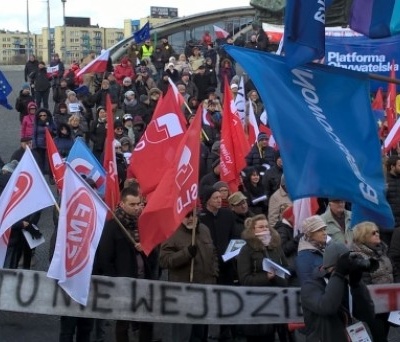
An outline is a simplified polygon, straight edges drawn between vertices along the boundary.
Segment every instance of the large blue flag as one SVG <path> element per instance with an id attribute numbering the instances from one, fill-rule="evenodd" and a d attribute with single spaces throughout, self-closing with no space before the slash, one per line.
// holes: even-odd
<path id="1" fill-rule="evenodd" d="M 280 148 L 284 166 L 284 172 L 288 190 L 292 200 L 308 197 L 330 197 L 343 199 L 353 203 L 353 224 L 367 220 L 375 222 L 381 227 L 394 228 L 393 216 L 384 194 L 385 187 L 376 122 L 371 110 L 368 75 L 361 73 L 319 64 L 308 64 L 305 68 L 290 69 L 282 56 L 231 46 L 226 46 L 227 51 L 247 72 L 257 88 L 268 112 L 269 123 Z"/>
<path id="2" fill-rule="evenodd" d="M 284 50 L 287 63 L 291 68 L 293 68 L 324 57 L 325 51 L 325 8 L 329 6 L 333 0 L 287 0 L 286 4 L 284 21 L 285 25 L 284 34 Z"/>
<path id="3" fill-rule="evenodd" d="M 14 108 L 9 104 L 7 99 L 8 95 L 12 92 L 12 88 L 2 71 L 0 71 L 0 105 L 1 105 L 10 110 Z"/>
<path id="4" fill-rule="evenodd" d="M 94 181 L 96 185 L 96 189 L 99 195 L 103 198 L 105 194 L 105 189 L 106 173 L 103 167 L 100 163 L 92 153 L 82 138 L 77 138 L 67 157 L 67 161 L 74 169 L 78 174 L 83 175 L 90 178 Z"/>
<path id="5" fill-rule="evenodd" d="M 134 33 L 134 37 L 135 43 L 139 44 L 140 43 L 145 41 L 146 40 L 150 39 L 150 25 L 148 21 L 142 28 Z"/>

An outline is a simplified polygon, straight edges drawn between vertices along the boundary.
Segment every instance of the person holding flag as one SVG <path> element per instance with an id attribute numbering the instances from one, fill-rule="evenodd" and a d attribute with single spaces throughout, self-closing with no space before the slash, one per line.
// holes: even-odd
<path id="1" fill-rule="evenodd" d="M 139 216 L 142 210 L 142 198 L 136 188 L 128 187 L 122 190 L 120 198 L 120 202 L 114 212 L 113 219 L 106 221 L 96 254 L 95 263 L 95 269 L 98 274 L 115 277 L 123 277 L 143 279 L 151 279 L 158 259 L 158 253 L 157 249 L 147 256 L 143 252 L 139 238 L 138 221 Z M 115 334 L 116 342 L 124 342 L 128 341 L 128 337 L 129 327 L 133 322 L 118 320 L 115 327 Z M 139 340 L 142 342 L 150 342 L 152 339 L 152 323 L 148 322 L 138 322 L 139 330 Z"/>

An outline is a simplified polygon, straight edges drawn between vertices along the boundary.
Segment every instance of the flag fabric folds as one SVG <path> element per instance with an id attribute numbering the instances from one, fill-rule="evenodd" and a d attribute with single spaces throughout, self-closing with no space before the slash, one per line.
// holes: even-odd
<path id="1" fill-rule="evenodd" d="M 61 190 L 63 185 L 63 179 L 65 168 L 65 166 L 52 137 L 48 129 L 46 127 L 46 142 L 48 158 L 53 177 L 58 190 Z"/>
<path id="2" fill-rule="evenodd" d="M 137 44 L 144 42 L 146 40 L 150 39 L 150 24 L 148 21 L 143 27 L 134 33 L 134 39 Z"/>
<path id="3" fill-rule="evenodd" d="M 383 110 L 384 108 L 384 103 L 383 99 L 382 88 L 380 87 L 377 91 L 374 99 L 371 105 L 372 109 L 375 110 Z"/>
<path id="4" fill-rule="evenodd" d="M 386 152 L 389 152 L 392 148 L 396 148 L 395 147 L 400 140 L 400 120 L 398 119 L 392 128 L 387 136 L 384 141 L 384 148 Z"/>
<path id="5" fill-rule="evenodd" d="M 67 164 L 64 179 L 64 185 L 61 195 L 61 206 L 59 216 L 57 237 L 54 254 L 47 275 L 50 278 L 58 279 L 59 286 L 65 290 L 71 298 L 82 305 L 87 304 L 94 258 L 104 225 L 107 209 L 104 203 L 95 192 L 76 172 L 69 164 Z"/>
<path id="6" fill-rule="evenodd" d="M 197 114 L 188 129 L 180 141 L 179 145 L 175 150 L 175 154 L 170 163 L 168 169 L 164 171 L 159 184 L 152 194 L 147 204 L 139 218 L 139 233 L 142 248 L 147 255 L 153 250 L 155 246 L 169 238 L 179 226 L 186 214 L 195 208 L 198 195 L 198 183 L 200 152 L 200 144 L 201 116 Z"/>
<path id="7" fill-rule="evenodd" d="M 231 192 L 232 193 L 238 191 L 238 187 L 240 184 L 240 180 L 239 176 L 241 171 L 246 167 L 246 163 L 245 156 L 249 153 L 250 149 L 241 121 L 233 101 L 228 81 L 226 79 L 225 82 L 223 112 L 221 131 L 220 160 L 220 176 L 221 180 L 227 183 Z"/>
<path id="8" fill-rule="evenodd" d="M 241 121 L 242 125 L 245 126 L 246 108 L 246 97 L 244 83 L 244 77 L 241 77 L 240 80 L 238 88 L 238 92 L 234 102 L 236 109 Z"/>
<path id="9" fill-rule="evenodd" d="M 12 174 L 0 198 L 0 237 L 15 223 L 29 215 L 39 210 L 56 204 L 56 201 L 39 168 L 29 148 L 27 147 L 21 160 Z"/>
<path id="10" fill-rule="evenodd" d="M 389 131 L 392 129 L 396 121 L 397 116 L 396 111 L 396 84 L 394 83 L 389 83 L 388 86 L 387 96 L 386 103 L 386 114 L 388 127 Z M 391 62 L 390 78 L 395 79 L 396 77 L 394 61 Z"/>
<path id="11" fill-rule="evenodd" d="M 77 138 L 74 143 L 69 153 L 67 158 L 67 162 L 71 165 L 78 174 L 83 175 L 91 179 L 95 182 L 97 191 L 100 196 L 104 197 L 105 193 L 106 173 L 103 167 L 100 163 L 92 153 L 89 148 L 86 144 L 83 139 Z"/>
<path id="12" fill-rule="evenodd" d="M 353 0 L 350 15 L 349 24 L 350 28 L 371 38 L 382 38 L 395 35 L 400 33 L 400 2 L 397 0 Z"/>
<path id="13" fill-rule="evenodd" d="M 76 78 L 84 74 L 89 73 L 101 73 L 107 71 L 107 64 L 110 56 L 110 52 L 109 50 L 105 50 L 104 52 L 84 67 L 76 74 Z"/>
<path id="14" fill-rule="evenodd" d="M 253 106 L 250 101 L 249 105 L 248 116 L 247 133 L 249 146 L 251 146 L 257 141 L 257 137 L 260 132 L 255 115 Z"/>
<path id="15" fill-rule="evenodd" d="M 288 190 L 292 200 L 308 197 L 331 197 L 340 198 L 352 202 L 353 219 L 352 224 L 367 220 L 377 223 L 379 227 L 393 228 L 393 215 L 385 197 L 385 184 L 382 170 L 380 145 L 376 131 L 376 124 L 371 110 L 368 75 L 344 69 L 318 64 L 309 64 L 306 68 L 290 69 L 282 57 L 266 53 L 229 46 L 226 51 L 244 67 L 256 86 L 267 109 L 270 126 L 278 143 L 285 168 L 285 177 Z"/>
<path id="16" fill-rule="evenodd" d="M 295 235 L 303 233 L 302 226 L 303 221 L 307 218 L 311 216 L 316 214 L 319 208 L 317 198 L 313 197 L 311 198 L 304 198 L 296 200 L 293 203 L 294 225 L 294 231 Z"/>
<path id="17" fill-rule="evenodd" d="M 285 57 L 288 65 L 292 68 L 323 58 L 325 54 L 325 8 L 329 6 L 332 0 L 320 0 L 316 1 L 304 0 L 287 0 L 286 3 L 284 23 L 285 23 L 284 36 L 284 45 Z"/>
<path id="18" fill-rule="evenodd" d="M 229 32 L 226 31 L 220 27 L 213 25 L 215 35 L 217 39 L 225 39 L 230 35 Z"/>
<path id="19" fill-rule="evenodd" d="M 140 184 L 142 192 L 146 195 L 154 191 L 164 174 L 167 167 L 176 154 L 176 150 L 186 130 L 186 121 L 181 110 L 178 105 L 173 91 L 168 91 L 166 95 L 159 99 L 152 118 L 140 140 L 133 151 L 129 167 L 129 172 L 137 178 Z"/>
<path id="20" fill-rule="evenodd" d="M 114 117 L 113 115 L 111 99 L 109 94 L 107 94 L 106 101 L 107 123 L 107 128 L 105 144 L 104 151 L 104 157 L 103 166 L 106 173 L 105 196 L 105 202 L 112 211 L 115 209 L 120 200 L 120 193 L 118 177 L 117 171 L 116 156 L 114 137 Z"/>
<path id="21" fill-rule="evenodd" d="M 0 105 L 1 105 L 10 110 L 14 109 L 13 108 L 9 103 L 7 98 L 10 93 L 11 93 L 13 89 L 12 87 L 6 78 L 2 71 L 0 71 Z"/>

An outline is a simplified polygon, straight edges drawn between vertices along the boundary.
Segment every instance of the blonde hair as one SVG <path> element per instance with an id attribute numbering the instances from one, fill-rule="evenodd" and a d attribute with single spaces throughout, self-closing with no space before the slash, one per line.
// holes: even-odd
<path id="1" fill-rule="evenodd" d="M 372 231 L 377 230 L 379 230 L 376 224 L 372 222 L 368 221 L 366 221 L 358 224 L 354 226 L 353 231 L 353 242 L 356 243 L 362 244 L 366 243 L 368 239 L 371 235 Z"/>
<path id="2" fill-rule="evenodd" d="M 79 115 L 74 115 L 76 114 L 72 115 L 71 116 L 68 120 L 68 125 L 71 125 L 72 122 L 76 120 L 80 123 L 81 119 Z"/>
<path id="3" fill-rule="evenodd" d="M 268 228 L 270 232 L 271 236 L 271 242 L 269 246 L 273 248 L 277 247 L 281 245 L 281 239 L 279 233 L 272 227 L 270 225 L 268 221 L 266 216 L 263 214 L 259 214 L 252 217 L 247 218 L 244 223 L 245 229 L 242 234 L 242 236 L 246 237 L 247 236 L 256 237 L 255 234 L 255 228 L 256 222 L 263 220 L 267 220 Z"/>

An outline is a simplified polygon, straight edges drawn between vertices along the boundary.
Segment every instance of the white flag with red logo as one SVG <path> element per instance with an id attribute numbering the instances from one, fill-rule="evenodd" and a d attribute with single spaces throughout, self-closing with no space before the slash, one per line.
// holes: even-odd
<path id="1" fill-rule="evenodd" d="M 0 237 L 4 234 L 7 229 L 20 220 L 33 213 L 39 210 L 56 204 L 56 201 L 39 168 L 29 148 L 27 147 L 21 160 L 18 164 L 7 184 L 0 198 Z"/>
<path id="2" fill-rule="evenodd" d="M 141 245 L 144 251 L 147 255 L 152 251 L 155 246 L 169 238 L 179 226 L 186 214 L 192 210 L 196 205 L 198 194 L 198 183 L 200 152 L 200 141 L 199 137 L 201 128 L 201 117 L 196 115 L 176 150 L 175 154 L 156 189 L 151 195 L 145 208 L 139 218 L 139 232 Z"/>
<path id="3" fill-rule="evenodd" d="M 248 135 L 248 141 L 250 146 L 254 146 L 253 145 L 257 140 L 258 135 L 260 132 L 257 122 L 254 112 L 254 109 L 252 104 L 250 100 L 249 102 L 249 106 L 248 121 L 247 131 Z"/>
<path id="4" fill-rule="evenodd" d="M 216 38 L 220 39 L 224 39 L 228 37 L 229 36 L 229 32 L 226 31 L 220 27 L 219 27 L 215 25 L 213 25 L 214 30 L 216 37 Z"/>
<path id="5" fill-rule="evenodd" d="M 10 236 L 11 232 L 11 228 L 9 229 L 7 229 L 5 233 L 0 237 L 0 268 L 3 268 L 5 260 Z"/>
<path id="6" fill-rule="evenodd" d="M 108 60 L 110 56 L 110 51 L 106 50 L 99 56 L 92 61 L 80 70 L 76 75 L 76 77 L 78 77 L 84 74 L 89 73 L 102 73 L 106 71 L 107 71 L 107 66 Z"/>
<path id="7" fill-rule="evenodd" d="M 61 205 L 59 216 L 57 238 L 54 254 L 47 275 L 50 278 L 58 279 L 58 283 L 68 294 L 73 299 L 77 302 L 83 305 L 87 304 L 90 286 L 90 282 L 95 254 L 102 232 L 108 208 L 95 192 L 74 170 L 68 163 L 66 167 L 64 178 L 64 186 L 62 190 Z"/>

